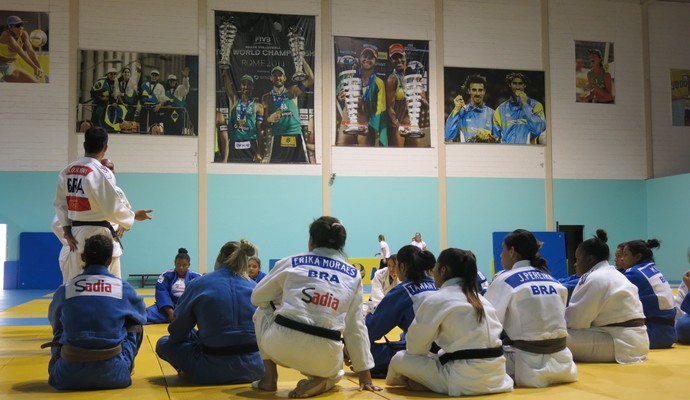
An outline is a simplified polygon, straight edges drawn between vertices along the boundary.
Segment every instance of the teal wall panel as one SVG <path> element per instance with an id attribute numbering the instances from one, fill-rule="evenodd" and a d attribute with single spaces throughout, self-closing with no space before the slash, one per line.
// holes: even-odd
<path id="1" fill-rule="evenodd" d="M 447 178 L 448 247 L 455 247 L 473 251 L 477 258 L 478 268 L 488 276 L 491 276 L 493 265 L 493 253 L 492 233 L 499 231 L 511 231 L 519 228 L 535 231 L 545 231 L 545 184 L 543 179 L 466 178 Z"/>

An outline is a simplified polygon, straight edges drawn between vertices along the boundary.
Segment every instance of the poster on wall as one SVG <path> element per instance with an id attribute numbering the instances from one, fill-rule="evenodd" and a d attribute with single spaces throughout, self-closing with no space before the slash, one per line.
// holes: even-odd
<path id="1" fill-rule="evenodd" d="M 690 69 L 670 69 L 672 111 L 672 126 L 690 126 L 690 91 L 689 87 L 690 79 Z"/>
<path id="2" fill-rule="evenodd" d="M 615 103 L 614 43 L 610 42 L 575 41 L 576 95 L 576 102 L 601 103 L 607 103 L 611 104 Z"/>
<path id="3" fill-rule="evenodd" d="M 214 163 L 316 163 L 314 120 L 314 80 L 315 16 L 305 16 L 215 11 L 216 67 L 216 132 Z"/>
<path id="4" fill-rule="evenodd" d="M 546 143 L 546 124 L 544 104 L 545 94 L 544 72 L 538 71 L 474 68 L 444 67 L 445 104 L 445 140 L 446 144 L 457 143 L 544 144 Z"/>
<path id="5" fill-rule="evenodd" d="M 23 83 L 49 83 L 49 14 L 45 12 L 32 12 L 0 10 L 0 60 L 0 82 Z"/>
<path id="6" fill-rule="evenodd" d="M 336 123 L 335 146 L 386 147 L 430 147 L 429 88 L 429 42 L 418 40 L 335 37 L 336 93 Z"/>
<path id="7" fill-rule="evenodd" d="M 198 56 L 192 55 L 145 53 L 130 51 L 98 50 L 79 50 L 77 82 L 78 80 L 77 131 L 84 132 L 91 126 L 104 127 L 109 133 L 196 136 L 198 124 Z"/>

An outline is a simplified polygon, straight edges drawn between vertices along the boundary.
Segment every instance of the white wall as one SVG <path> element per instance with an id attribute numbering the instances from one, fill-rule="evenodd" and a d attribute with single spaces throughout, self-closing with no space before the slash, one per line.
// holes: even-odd
<path id="1" fill-rule="evenodd" d="M 690 127 L 684 127 L 672 126 L 670 69 L 690 69 L 690 43 L 688 39 L 690 35 L 690 4 L 668 3 L 656 2 L 649 7 L 650 53 L 650 79 L 652 88 L 650 101 L 651 105 L 653 137 L 653 158 L 654 176 L 659 177 L 682 174 L 690 171 L 690 159 L 688 155 L 690 148 Z"/>
<path id="2" fill-rule="evenodd" d="M 123 0 L 104 9 L 102 0 L 34 0 L 4 0 L 2 9 L 50 12 L 50 85 L 0 84 L 0 171 L 57 171 L 68 162 L 68 149 L 81 155 L 81 136 L 72 141 L 74 148 L 66 148 L 74 129 L 69 122 L 76 110 L 68 100 L 70 75 L 76 71 L 76 60 L 69 55 L 69 24 L 78 24 L 77 49 L 109 49 L 198 55 L 201 68 L 209 78 L 214 76 L 213 10 L 304 14 L 317 16 L 316 115 L 330 115 L 335 122 L 332 100 L 320 97 L 324 82 L 334 83 L 332 54 L 322 54 L 322 40 L 332 41 L 332 36 L 385 37 L 431 41 L 430 71 L 436 70 L 435 2 L 431 0 L 332 0 L 329 18 L 331 32 L 322 32 L 321 0 L 247 2 L 242 0 Z M 646 179 L 642 47 L 642 7 L 637 0 L 548 0 L 551 79 L 550 127 L 554 178 Z M 444 0 L 444 64 L 448 66 L 542 70 L 541 27 L 541 0 Z M 690 33 L 690 4 L 656 2 L 650 6 L 652 109 L 655 177 L 690 172 L 690 159 L 686 155 L 690 139 L 687 127 L 671 127 L 669 68 L 690 68 L 690 53 L 686 39 Z M 304 165 L 198 165 L 200 147 L 208 161 L 213 157 L 213 79 L 200 79 L 200 97 L 206 96 L 206 106 L 200 110 L 200 138 L 112 135 L 109 155 L 123 172 L 152 172 L 321 175 L 322 166 Z M 331 170 L 341 176 L 438 176 L 438 136 L 444 128 L 437 124 L 437 113 L 442 111 L 432 92 L 432 149 L 402 149 L 326 147 L 332 157 Z M 454 145 L 446 146 L 447 176 L 544 178 L 545 147 L 535 146 L 472 146 Z M 574 40 L 614 41 L 616 60 L 616 105 L 574 103 Z M 333 128 L 325 132 L 317 121 L 316 131 L 318 139 L 332 141 Z M 430 91 L 442 90 L 442 77 L 431 74 Z"/>

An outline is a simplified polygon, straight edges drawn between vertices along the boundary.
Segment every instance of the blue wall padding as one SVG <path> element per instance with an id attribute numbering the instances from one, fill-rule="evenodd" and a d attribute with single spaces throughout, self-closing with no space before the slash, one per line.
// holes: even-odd
<path id="1" fill-rule="evenodd" d="M 62 282 L 62 274 L 59 267 L 58 258 L 62 245 L 52 232 L 22 232 L 19 239 L 20 245 L 19 253 L 18 284 L 17 289 L 56 289 Z"/>

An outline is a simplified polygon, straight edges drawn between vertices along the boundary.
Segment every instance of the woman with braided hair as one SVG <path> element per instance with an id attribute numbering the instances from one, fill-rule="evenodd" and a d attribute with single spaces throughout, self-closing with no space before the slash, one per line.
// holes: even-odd
<path id="1" fill-rule="evenodd" d="M 244 239 L 239 242 L 234 241 L 228 242 L 222 247 L 216 261 L 215 271 L 190 281 L 178 302 L 174 312 L 174 319 L 168 327 L 169 336 L 164 336 L 159 339 L 156 346 L 156 353 L 178 370 L 180 374 L 198 385 L 209 385 L 247 383 L 260 378 L 264 372 L 263 364 L 259 355 L 252 317 L 255 309 L 249 300 L 256 283 L 248 277 L 248 259 L 256 253 L 256 247 L 251 243 Z"/>

